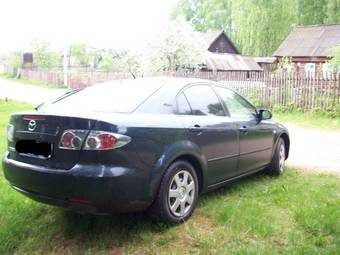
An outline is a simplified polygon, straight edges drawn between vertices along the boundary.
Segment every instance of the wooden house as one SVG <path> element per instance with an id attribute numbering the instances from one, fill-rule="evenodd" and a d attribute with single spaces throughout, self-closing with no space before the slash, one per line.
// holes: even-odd
<path id="1" fill-rule="evenodd" d="M 200 35 L 205 43 L 206 43 L 205 48 L 206 53 L 205 62 L 202 66 L 202 70 L 205 71 L 262 71 L 262 69 L 255 61 L 252 57 L 248 56 L 241 55 L 236 47 L 233 43 L 228 37 L 224 31 L 214 31 L 212 32 L 200 33 Z"/>
<path id="2" fill-rule="evenodd" d="M 273 56 L 277 58 L 278 62 L 284 57 L 288 57 L 293 64 L 295 71 L 302 73 L 311 73 L 330 72 L 330 66 L 328 62 L 331 58 L 332 49 L 338 45 L 340 45 L 340 24 L 334 24 L 332 25 L 318 25 L 300 26 L 294 27 L 290 33 L 275 52 Z"/>

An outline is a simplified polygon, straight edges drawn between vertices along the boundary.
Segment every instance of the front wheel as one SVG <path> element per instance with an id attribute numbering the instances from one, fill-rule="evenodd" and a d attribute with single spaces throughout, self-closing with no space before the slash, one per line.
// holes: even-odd
<path id="1" fill-rule="evenodd" d="M 158 195 L 150 209 L 151 215 L 170 223 L 181 223 L 188 219 L 192 214 L 197 202 L 199 189 L 197 175 L 191 164 L 185 161 L 180 160 L 173 163 L 167 170 L 161 182 Z"/>
<path id="2" fill-rule="evenodd" d="M 285 144 L 283 138 L 279 138 L 279 140 L 275 149 L 273 157 L 269 167 L 267 168 L 267 172 L 272 175 L 277 176 L 281 175 L 283 173 L 285 166 L 286 155 L 286 151 Z"/>

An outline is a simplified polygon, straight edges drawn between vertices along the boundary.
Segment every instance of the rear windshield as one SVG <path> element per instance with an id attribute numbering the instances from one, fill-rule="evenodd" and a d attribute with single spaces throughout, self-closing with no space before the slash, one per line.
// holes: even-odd
<path id="1" fill-rule="evenodd" d="M 63 98 L 62 97 L 42 107 L 42 111 L 86 111 L 109 112 L 117 112 L 126 113 L 134 111 L 136 108 L 161 87 L 162 83 L 159 81 L 144 79 L 138 80 L 128 80 L 107 82 L 92 86 L 74 93 L 71 93 Z"/>

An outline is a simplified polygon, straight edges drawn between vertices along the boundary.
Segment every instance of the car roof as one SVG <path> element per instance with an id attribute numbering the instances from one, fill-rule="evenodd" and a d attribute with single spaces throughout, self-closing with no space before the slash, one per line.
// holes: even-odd
<path id="1" fill-rule="evenodd" d="M 219 83 L 209 80 L 195 78 L 173 77 L 165 76 L 157 76 L 153 77 L 144 77 L 133 79 L 112 80 L 98 84 L 94 86 L 103 85 L 108 85 L 113 84 L 118 82 L 121 83 L 135 84 L 139 86 L 139 84 L 142 86 L 148 86 L 148 84 L 156 84 L 158 83 L 160 87 L 166 86 L 167 87 L 180 90 L 182 88 L 190 84 L 197 83 L 202 83 L 217 84 Z"/>

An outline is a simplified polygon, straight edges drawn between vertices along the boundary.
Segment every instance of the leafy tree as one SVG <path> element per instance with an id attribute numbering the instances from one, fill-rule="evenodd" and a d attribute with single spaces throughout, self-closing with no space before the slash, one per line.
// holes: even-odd
<path id="1" fill-rule="evenodd" d="M 188 21 L 199 31 L 215 30 L 219 30 L 223 29 L 243 54 L 266 56 L 271 55 L 289 33 L 294 25 L 327 24 L 340 22 L 340 0 L 284 0 L 286 1 L 278 0 L 180 0 L 172 13 L 172 18 L 174 19 L 179 16 L 183 16 Z"/>
<path id="2" fill-rule="evenodd" d="M 101 57 L 101 51 L 87 44 L 79 43 L 81 44 L 75 44 L 71 45 L 70 50 L 71 65 L 74 65 L 86 67 L 97 67 L 98 64 Z"/>
<path id="3" fill-rule="evenodd" d="M 171 14 L 172 19 L 175 19 L 179 16 L 181 16 L 192 23 L 197 31 L 206 31 L 212 29 L 221 29 L 225 30 L 228 34 L 233 32 L 232 25 L 232 0 L 180 0 L 173 10 Z"/>
<path id="4" fill-rule="evenodd" d="M 203 63 L 204 58 L 203 54 L 204 44 L 202 40 L 193 29 L 191 25 L 186 22 L 182 19 L 178 19 L 168 23 L 166 27 L 157 35 L 157 39 L 150 43 L 144 56 L 143 67 L 144 71 L 171 71 L 181 69 L 195 69 L 198 65 Z"/>
<path id="5" fill-rule="evenodd" d="M 98 68 L 103 70 L 106 71 L 112 71 L 113 67 L 114 67 L 115 63 L 112 56 L 111 52 L 107 51 L 106 51 L 101 55 L 101 59 L 98 65 Z"/>
<path id="6" fill-rule="evenodd" d="M 325 15 L 326 15 L 325 19 L 325 23 L 330 24 L 336 23 L 340 23 L 340 0 L 328 0 L 326 5 L 325 6 Z"/>
<path id="7" fill-rule="evenodd" d="M 91 47 L 86 44 L 75 44 L 71 46 L 71 50 L 70 54 L 71 58 L 73 58 L 76 65 L 87 66 L 89 65 L 90 58 L 89 53 L 89 48 Z"/>
<path id="8" fill-rule="evenodd" d="M 33 59 L 34 65 L 40 68 L 46 68 L 57 67 L 61 65 L 62 60 L 61 55 L 56 52 L 50 50 L 50 45 L 48 42 L 35 40 L 31 45 L 31 50 L 33 54 Z"/>
<path id="9" fill-rule="evenodd" d="M 324 10 L 324 6 L 326 5 L 326 0 L 319 0 L 315 1 L 305 0 L 298 0 L 297 2 L 298 14 L 298 23 L 301 24 L 306 25 L 319 24 L 323 24 L 326 17 Z"/>

